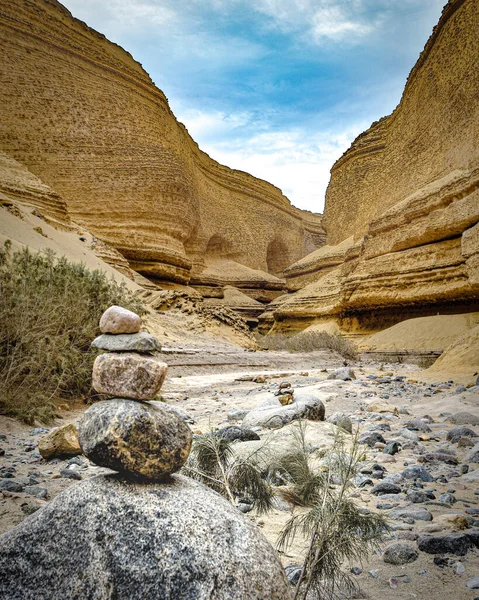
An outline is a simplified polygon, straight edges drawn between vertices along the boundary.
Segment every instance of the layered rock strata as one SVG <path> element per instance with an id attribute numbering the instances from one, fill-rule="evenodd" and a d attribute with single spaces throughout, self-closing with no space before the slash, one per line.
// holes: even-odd
<path id="1" fill-rule="evenodd" d="M 408 79 L 401 102 L 392 114 L 378 122 L 354 141 L 350 149 L 334 164 L 326 198 L 325 220 L 329 243 L 285 270 L 288 288 L 299 292 L 270 306 L 262 320 L 268 328 L 274 321 L 279 328 L 303 328 L 316 321 L 335 319 L 345 332 L 374 332 L 408 318 L 428 315 L 473 312 L 479 310 L 479 102 L 479 78 L 477 68 L 479 60 L 479 7 L 475 0 L 450 0 Z"/>
<path id="2" fill-rule="evenodd" d="M 54 189 L 64 200 L 72 219 L 124 255 L 133 269 L 154 280 L 186 283 L 191 279 L 210 288 L 225 283 L 248 289 L 281 290 L 280 280 L 266 274 L 277 276 L 289 265 L 313 249 L 324 238 L 320 216 L 298 211 L 276 187 L 252 176 L 220 165 L 200 150 L 183 125 L 177 122 L 165 97 L 142 68 L 128 53 L 76 19 L 57 0 L 13 1 L 0 5 L 0 42 L 2 81 L 0 92 L 0 148 Z M 229 261 L 227 280 L 209 272 L 218 257 Z M 257 272 L 254 278 L 243 267 Z"/>

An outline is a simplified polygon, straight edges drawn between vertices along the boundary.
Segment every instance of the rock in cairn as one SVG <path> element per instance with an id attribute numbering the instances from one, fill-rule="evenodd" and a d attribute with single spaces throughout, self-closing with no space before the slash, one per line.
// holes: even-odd
<path id="1" fill-rule="evenodd" d="M 93 368 L 93 387 L 99 393 L 117 396 L 113 399 L 97 402 L 84 413 L 78 428 L 80 444 L 85 455 L 97 465 L 110 468 L 131 477 L 152 481 L 161 480 L 180 469 L 185 462 L 190 451 L 192 439 L 191 431 L 174 409 L 166 405 L 147 402 L 157 397 L 166 375 L 168 366 L 150 353 L 161 349 L 157 339 L 145 332 L 140 332 L 141 318 L 134 313 L 119 306 L 111 306 L 102 316 L 100 322 L 101 335 L 92 342 L 92 346 L 107 351 L 96 358 Z"/>

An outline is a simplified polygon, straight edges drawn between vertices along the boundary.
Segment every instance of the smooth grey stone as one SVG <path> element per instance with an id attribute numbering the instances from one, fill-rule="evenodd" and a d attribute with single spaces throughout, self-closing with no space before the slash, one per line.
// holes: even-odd
<path id="1" fill-rule="evenodd" d="M 92 347 L 111 352 L 132 352 L 149 353 L 161 351 L 161 346 L 158 340 L 152 335 L 146 332 L 139 332 L 130 334 L 103 334 L 94 339 L 91 345 Z"/>
<path id="2" fill-rule="evenodd" d="M 81 480 L 82 478 L 81 474 L 76 471 L 72 469 L 65 468 L 65 469 L 60 470 L 60 474 L 62 478 L 70 479 L 75 480 Z"/>
<path id="3" fill-rule="evenodd" d="M 0 479 L 0 491 L 17 492 L 22 492 L 25 486 L 17 482 L 12 479 Z"/>
<path id="4" fill-rule="evenodd" d="M 47 496 L 47 489 L 44 487 L 36 485 L 32 485 L 34 486 L 27 486 L 23 489 L 24 493 L 41 499 L 45 499 Z"/>
<path id="5" fill-rule="evenodd" d="M 400 450 L 400 444 L 395 441 L 390 441 L 392 442 L 387 443 L 385 447 L 386 448 L 383 448 L 382 452 L 386 454 L 393 455 L 399 452 Z"/>
<path id="6" fill-rule="evenodd" d="M 415 548 L 408 544 L 398 542 L 400 543 L 395 543 L 387 547 L 384 552 L 382 557 L 384 562 L 395 565 L 401 565 L 413 562 L 418 558 L 419 554 Z"/>
<path id="7" fill-rule="evenodd" d="M 425 521 L 432 521 L 432 515 L 427 509 L 417 508 L 400 508 L 393 510 L 390 514 L 390 518 L 394 520 L 407 520 L 411 519 L 414 521 L 418 520 Z"/>
<path id="8" fill-rule="evenodd" d="M 252 430 L 244 428 L 237 426 L 229 426 L 214 432 L 215 437 L 226 439 L 230 441 L 239 441 L 243 442 L 246 441 L 261 440 L 260 436 Z"/>
<path id="9" fill-rule="evenodd" d="M 479 589 L 479 576 L 475 576 L 466 580 L 466 586 L 470 589 Z"/>
<path id="10" fill-rule="evenodd" d="M 252 599 L 290 600 L 291 594 L 283 568 L 273 549 L 258 529 L 221 496 L 187 477 L 174 475 L 162 484 L 134 484 L 124 481 L 117 474 L 104 477 L 96 477 L 69 488 L 40 510 L 0 537 L 0 597 L 10 600 L 30 600 L 45 598 L 49 600 L 82 599 L 106 600 L 114 597 L 131 600 L 154 598 L 182 600 L 210 600 L 214 597 L 223 600 Z"/>
<path id="11" fill-rule="evenodd" d="M 462 411 L 449 416 L 446 420 L 451 422 L 457 425 L 479 425 L 479 417 L 473 414 L 466 411 Z"/>
<path id="12" fill-rule="evenodd" d="M 421 431 L 426 433 L 431 432 L 431 428 L 425 422 L 420 419 L 414 418 L 415 419 L 411 419 L 405 423 L 404 422 L 404 427 L 408 429 L 417 431 Z"/>
<path id="13" fill-rule="evenodd" d="M 246 410 L 233 410 L 228 413 L 227 417 L 228 421 L 237 422 L 242 421 L 248 413 L 250 411 Z"/>
<path id="14" fill-rule="evenodd" d="M 358 437 L 358 443 L 361 444 L 367 445 L 372 448 L 377 443 L 386 443 L 386 441 L 380 433 L 376 432 L 365 432 Z"/>
<path id="15" fill-rule="evenodd" d="M 248 412 L 243 421 L 241 426 L 246 429 L 250 429 L 254 427 L 262 427 L 270 429 L 278 429 L 295 420 L 302 418 L 317 421 L 323 421 L 325 417 L 325 408 L 321 399 L 312 395 L 296 395 L 294 402 L 291 404 L 283 406 L 278 403 L 278 405 L 268 405 L 256 408 Z"/>

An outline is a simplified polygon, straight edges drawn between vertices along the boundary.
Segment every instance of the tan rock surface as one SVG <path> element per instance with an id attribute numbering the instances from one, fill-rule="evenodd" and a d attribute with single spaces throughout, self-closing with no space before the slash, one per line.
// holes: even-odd
<path id="1" fill-rule="evenodd" d="M 43 437 L 39 439 L 38 446 L 39 451 L 43 458 L 48 459 L 58 457 L 75 456 L 83 453 L 79 443 L 78 432 L 75 424 L 68 424 L 54 429 Z"/>
<path id="2" fill-rule="evenodd" d="M 409 77 L 400 103 L 391 115 L 374 124 L 354 141 L 351 147 L 334 165 L 326 197 L 325 221 L 328 245 L 303 258 L 285 271 L 288 289 L 300 291 L 270 307 L 262 318 L 266 328 L 274 321 L 277 329 L 299 329 L 332 316 L 345 333 L 373 333 L 409 318 L 432 315 L 476 312 L 479 305 L 479 107 L 479 79 L 477 69 L 479 61 L 479 8 L 476 0 L 450 0 L 424 50 Z"/>
<path id="3" fill-rule="evenodd" d="M 72 219 L 121 253 L 136 271 L 159 280 L 186 283 L 192 275 L 199 284 L 209 264 L 208 258 L 217 255 L 257 271 L 278 275 L 289 265 L 312 250 L 325 239 L 320 216 L 295 209 L 277 187 L 244 173 L 222 166 L 203 153 L 171 112 L 166 98 L 131 55 L 75 18 L 56 0 L 28 2 L 13 0 L 0 5 L 0 42 L 2 81 L 0 92 L 0 148 L 50 186 L 64 199 Z M 262 287 L 255 277 L 254 287 Z M 264 274 L 265 286 L 270 280 Z"/>

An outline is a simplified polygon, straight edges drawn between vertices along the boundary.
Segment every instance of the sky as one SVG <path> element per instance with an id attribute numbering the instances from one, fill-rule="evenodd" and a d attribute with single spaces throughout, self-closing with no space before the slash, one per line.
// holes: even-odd
<path id="1" fill-rule="evenodd" d="M 322 213 L 331 167 L 357 136 L 375 121 L 391 112 L 399 102 L 408 75 L 439 18 L 444 0 L 62 0 L 72 14 L 126 49 L 140 62 L 156 84 L 166 95 L 177 119 L 183 123 L 203 151 L 222 164 L 251 173 L 278 186 L 296 207 Z"/>

